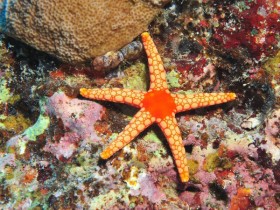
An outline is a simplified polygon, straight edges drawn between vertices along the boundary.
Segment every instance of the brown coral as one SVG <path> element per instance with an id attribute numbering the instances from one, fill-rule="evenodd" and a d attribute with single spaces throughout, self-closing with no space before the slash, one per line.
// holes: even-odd
<path id="1" fill-rule="evenodd" d="M 2 31 L 9 35 L 21 40 L 34 47 L 55 56 L 64 61 L 69 62 L 81 62 L 96 56 L 102 55 L 109 51 L 117 50 L 134 39 L 140 33 L 147 29 L 148 25 L 154 17 L 160 11 L 160 7 L 155 5 L 154 2 L 138 0 L 121 0 L 117 1 L 111 0 L 62 0 L 58 1 L 54 0 L 18 0 L 13 5 L 9 5 L 7 14 L 6 25 L 2 26 Z M 168 2 L 165 0 L 161 2 Z"/>

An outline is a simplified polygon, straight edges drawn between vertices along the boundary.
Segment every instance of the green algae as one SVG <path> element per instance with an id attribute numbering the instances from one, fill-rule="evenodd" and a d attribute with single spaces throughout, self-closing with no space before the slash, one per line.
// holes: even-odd
<path id="1" fill-rule="evenodd" d="M 48 116 L 40 115 L 39 116 L 35 124 L 27 129 L 25 130 L 24 134 L 28 139 L 32 141 L 36 141 L 36 137 L 44 133 L 44 132 L 48 127 L 50 123 L 50 118 Z"/>
<path id="2" fill-rule="evenodd" d="M 72 176 L 72 178 L 78 179 L 87 180 L 91 179 L 93 175 L 92 175 L 91 171 L 95 171 L 96 169 L 96 165 L 88 165 L 78 166 L 68 165 L 65 169 L 64 171 L 68 174 Z"/>
<path id="3" fill-rule="evenodd" d="M 3 123 L 3 119 L 4 120 L 8 117 L 6 116 L 1 114 L 0 117 L 0 129 L 5 129 L 5 124 Z M 2 122 L 1 123 L 1 121 L 2 121 Z"/>
<path id="4" fill-rule="evenodd" d="M 151 132 L 148 132 L 146 136 L 144 138 L 145 141 L 150 142 L 154 142 L 158 144 L 159 145 L 157 150 L 152 153 L 158 158 L 161 158 L 162 156 L 167 154 L 167 152 L 165 148 L 162 143 L 162 142 L 158 137 L 154 131 L 149 131 Z"/>
<path id="5" fill-rule="evenodd" d="M 137 62 L 137 63 L 128 68 L 124 70 L 125 77 L 121 81 L 124 87 L 125 88 L 139 90 L 146 91 L 147 89 L 147 78 L 148 78 L 146 65 L 140 62 Z"/>
<path id="6" fill-rule="evenodd" d="M 9 102 L 8 101 L 12 96 L 11 92 L 10 94 L 10 90 L 11 89 L 7 88 L 7 82 L 3 76 L 1 79 L 0 77 L 0 104 L 3 103 Z"/>
<path id="7" fill-rule="evenodd" d="M 250 7 L 246 5 L 246 2 L 244 1 L 239 1 L 235 3 L 235 6 L 239 11 L 240 12 L 250 9 Z"/>
<path id="8" fill-rule="evenodd" d="M 8 76 L 8 73 L 6 73 L 4 77 L 3 75 L 0 79 L 0 104 L 4 104 L 6 103 L 13 104 L 19 100 L 20 99 L 20 95 L 17 94 L 15 95 L 12 94 L 10 88 L 8 86 L 8 82 L 6 78 L 4 78 Z"/>
<path id="9" fill-rule="evenodd" d="M 4 175 L 6 180 L 13 180 L 11 179 L 15 178 L 13 171 L 13 168 L 10 166 L 6 166 L 5 169 L 5 173 L 2 174 Z"/>
<path id="10" fill-rule="evenodd" d="M 124 88 L 140 90 L 146 91 L 148 87 L 147 83 L 148 73 L 147 69 L 145 64 L 138 62 L 137 63 L 126 69 L 124 71 L 125 76 L 122 81 Z M 180 74 L 175 70 L 168 72 L 166 76 L 169 88 L 178 88 L 182 86 L 179 82 Z"/>
<path id="11" fill-rule="evenodd" d="M 81 152 L 77 155 L 76 160 L 78 161 L 79 165 L 84 166 L 86 166 L 94 164 L 94 162 L 87 151 L 83 151 Z"/>
<path id="12" fill-rule="evenodd" d="M 145 135 L 144 140 L 151 141 L 152 141 L 156 143 L 161 143 L 161 141 L 158 137 L 154 131 L 149 131 L 151 132 L 148 132 L 146 136 Z"/>
<path id="13" fill-rule="evenodd" d="M 177 71 L 173 70 L 169 72 L 168 71 L 167 75 L 166 75 L 169 88 L 177 88 L 181 87 L 181 85 L 179 81 L 180 77 L 180 75 Z"/>
<path id="14" fill-rule="evenodd" d="M 22 133 L 30 140 L 32 141 L 36 141 L 36 137 L 44 133 L 44 131 L 48 128 L 50 123 L 50 119 L 49 116 L 45 115 L 44 116 L 45 110 L 45 99 L 41 100 L 40 101 L 40 114 L 35 124 L 24 131 L 26 132 Z"/>

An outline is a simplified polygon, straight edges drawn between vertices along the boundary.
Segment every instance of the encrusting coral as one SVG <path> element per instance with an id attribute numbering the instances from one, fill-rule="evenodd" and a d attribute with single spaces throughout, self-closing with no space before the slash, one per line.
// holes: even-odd
<path id="1" fill-rule="evenodd" d="M 74 0 L 35 0 L 5 1 L 0 1 L 0 30 L 4 33 L 20 40 L 40 50 L 48 53 L 66 62 L 81 62 L 89 59 L 93 57 L 102 55 L 109 51 L 117 50 L 132 41 L 137 35 L 146 30 L 148 25 L 159 11 L 161 7 L 152 2 L 139 0 L 132 1 L 126 0 L 121 0 L 117 2 L 113 0 L 82 0 L 78 1 Z M 169 1 L 156 1 L 165 3 Z"/>

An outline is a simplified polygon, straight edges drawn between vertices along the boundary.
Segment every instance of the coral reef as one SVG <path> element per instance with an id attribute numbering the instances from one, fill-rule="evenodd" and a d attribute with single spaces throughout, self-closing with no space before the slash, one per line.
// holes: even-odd
<path id="1" fill-rule="evenodd" d="M 107 161 L 100 160 L 100 153 L 124 128 L 138 110 L 122 104 L 85 100 L 79 94 L 80 87 L 105 88 L 125 88 L 146 91 L 149 87 L 147 60 L 145 55 L 140 53 L 135 60 L 124 59 L 119 66 L 107 71 L 93 71 L 87 66 L 71 66 L 62 64 L 49 56 L 4 35 L 0 35 L 0 209 L 203 209 L 280 209 L 280 165 L 279 126 L 280 113 L 279 28 L 279 2 L 259 0 L 253 1 L 196 1 L 174 0 L 152 24 L 149 29 L 163 61 L 166 72 L 169 90 L 183 94 L 203 92 L 222 92 L 229 91 L 237 93 L 237 99 L 233 103 L 189 111 L 176 116 L 181 133 L 190 169 L 190 181 L 186 183 L 180 182 L 166 139 L 157 126 L 152 126 L 140 135 L 130 144 Z M 257 14 L 255 19 L 248 14 Z"/>
<path id="2" fill-rule="evenodd" d="M 137 35 L 146 30 L 148 25 L 160 10 L 160 6 L 152 4 L 147 1 L 138 0 L 134 1 L 122 0 L 116 4 L 115 1 L 91 0 L 82 0 L 77 2 L 76 0 L 62 0 L 58 2 L 54 0 L 33 0 L 7 1 L 1 0 L 0 5 L 1 16 L 0 23 L 1 31 L 30 45 L 38 49 L 48 53 L 66 62 L 80 62 L 88 60 L 96 56 L 102 55 L 109 51 L 117 50 L 133 40 Z M 166 4 L 169 1 L 158 1 Z"/>

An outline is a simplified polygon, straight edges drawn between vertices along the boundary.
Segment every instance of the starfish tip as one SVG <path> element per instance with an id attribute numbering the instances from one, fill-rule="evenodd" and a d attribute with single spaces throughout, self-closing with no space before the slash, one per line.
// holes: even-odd
<path id="1" fill-rule="evenodd" d="M 149 37 L 150 37 L 149 33 L 147 32 L 143 32 L 141 35 L 142 39 L 145 40 Z"/>
<path id="2" fill-rule="evenodd" d="M 83 96 L 87 96 L 88 95 L 87 91 L 88 92 L 86 88 L 80 88 L 80 94 Z"/>
<path id="3" fill-rule="evenodd" d="M 105 160 L 109 158 L 110 157 L 108 153 L 105 151 L 103 151 L 100 155 L 101 158 Z"/>
<path id="4" fill-rule="evenodd" d="M 238 96 L 234 93 L 230 93 L 230 98 L 233 100 Z"/>
<path id="5" fill-rule="evenodd" d="M 181 177 L 181 182 L 183 182 L 184 183 L 189 181 L 189 176 L 184 176 L 186 177 Z"/>

